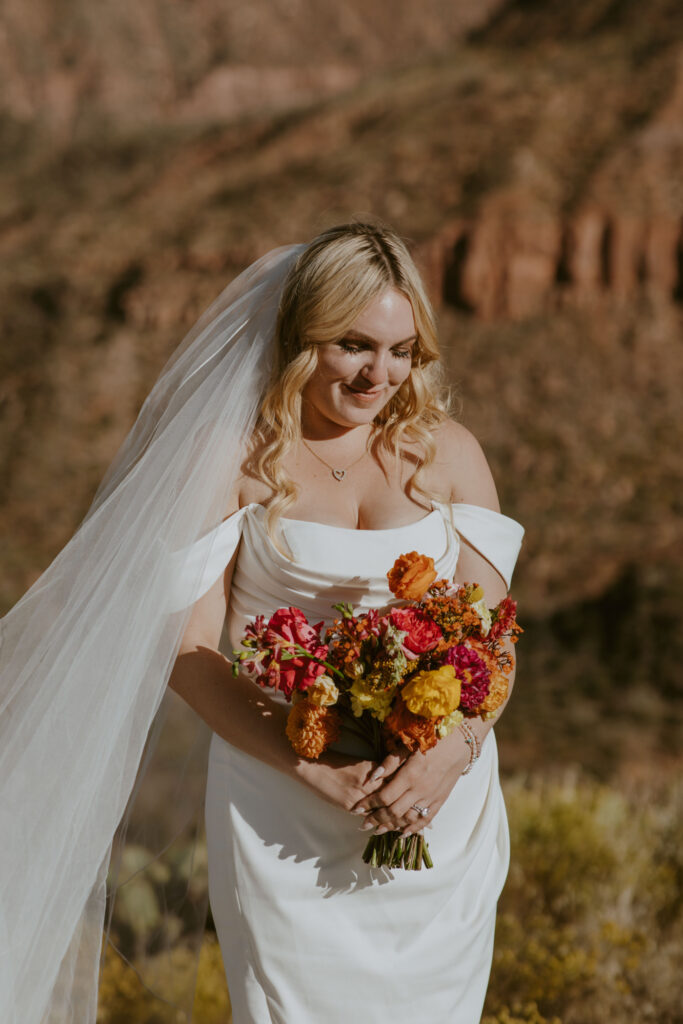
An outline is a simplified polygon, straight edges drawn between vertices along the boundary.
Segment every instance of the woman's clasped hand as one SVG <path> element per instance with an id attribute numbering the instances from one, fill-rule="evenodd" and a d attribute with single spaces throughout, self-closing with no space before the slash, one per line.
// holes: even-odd
<path id="1" fill-rule="evenodd" d="M 424 753 L 419 750 L 413 752 L 393 753 L 387 756 L 379 767 L 382 771 L 380 785 L 352 808 L 353 813 L 365 814 L 363 829 L 375 828 L 377 834 L 392 830 L 400 830 L 404 836 L 419 831 L 429 826 L 458 781 L 469 761 L 469 750 L 459 731 L 455 732 Z M 417 810 L 418 807 L 428 810 L 426 814 Z M 370 777 L 377 776 L 377 769 Z"/>
<path id="2" fill-rule="evenodd" d="M 458 729 L 425 753 L 418 750 L 412 753 L 406 749 L 389 754 L 380 764 L 329 751 L 315 763 L 303 765 L 305 783 L 327 801 L 363 818 L 360 830 L 375 829 L 377 834 L 393 830 L 401 831 L 404 836 L 429 827 L 470 761 L 470 751 Z M 416 808 L 427 808 L 427 814 L 421 813 Z"/>

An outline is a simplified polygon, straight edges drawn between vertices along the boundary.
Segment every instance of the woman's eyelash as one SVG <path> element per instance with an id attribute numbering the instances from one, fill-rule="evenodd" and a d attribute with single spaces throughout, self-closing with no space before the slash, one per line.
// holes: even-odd
<path id="1" fill-rule="evenodd" d="M 351 342 L 341 340 L 336 344 L 344 351 L 353 354 L 359 353 L 362 349 L 361 345 L 356 345 Z M 391 351 L 393 355 L 399 358 L 410 358 L 412 354 L 412 349 L 396 349 Z"/>

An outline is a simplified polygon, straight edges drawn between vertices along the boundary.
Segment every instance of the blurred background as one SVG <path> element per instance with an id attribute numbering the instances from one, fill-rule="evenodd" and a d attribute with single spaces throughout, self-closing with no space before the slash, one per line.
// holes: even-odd
<path id="1" fill-rule="evenodd" d="M 0 16 L 0 613 L 7 610 L 69 539 L 157 374 L 199 312 L 245 265 L 273 246 L 299 241 L 351 216 L 376 215 L 397 228 L 411 245 L 437 307 L 444 357 L 464 421 L 480 439 L 494 469 L 503 509 L 528 529 L 514 587 L 524 628 L 515 696 L 496 730 L 513 840 L 513 867 L 501 902 L 487 1023 L 683 1022 L 677 976 L 682 964 L 683 822 L 680 776 L 683 727 L 683 532 L 681 526 L 683 446 L 683 7 L 678 0 L 438 0 L 340 0 L 334 5 L 305 0 L 99 0 L 1 0 Z M 113 965 L 103 984 L 102 1024 L 165 1020 L 121 965 Z M 209 922 L 197 993 L 196 1024 L 226 1023 L 229 1002 Z M 147 879 L 118 927 L 137 957 L 151 957 L 158 879 Z"/>

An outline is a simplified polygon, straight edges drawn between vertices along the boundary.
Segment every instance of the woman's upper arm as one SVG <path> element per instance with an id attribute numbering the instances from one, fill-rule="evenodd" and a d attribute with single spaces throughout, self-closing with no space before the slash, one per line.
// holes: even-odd
<path id="1" fill-rule="evenodd" d="M 209 647 L 216 651 L 218 647 L 229 602 L 230 586 L 239 548 L 239 545 L 224 572 L 203 596 L 196 601 L 192 609 L 181 643 L 179 653 L 185 653 L 199 646 Z"/>
<path id="2" fill-rule="evenodd" d="M 462 425 L 450 421 L 445 434 L 445 447 L 448 454 L 451 488 L 450 500 L 456 504 L 460 502 L 501 512 L 498 495 L 491 471 L 483 451 L 477 439 Z M 455 576 L 457 582 L 474 582 L 483 586 L 489 606 L 495 606 L 507 593 L 507 586 L 499 571 L 462 536 Z"/>
<path id="3" fill-rule="evenodd" d="M 180 646 L 180 653 L 185 653 L 199 646 L 206 646 L 217 651 L 229 603 L 231 582 L 240 547 L 239 542 L 224 571 L 206 593 L 194 603 Z M 225 518 L 239 510 L 239 495 L 236 491 L 228 508 Z"/>

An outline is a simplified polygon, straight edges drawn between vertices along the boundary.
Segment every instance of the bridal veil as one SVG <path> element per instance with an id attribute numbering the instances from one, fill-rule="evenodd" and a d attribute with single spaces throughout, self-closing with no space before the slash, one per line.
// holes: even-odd
<path id="1" fill-rule="evenodd" d="M 95 1021 L 107 875 L 113 836 L 128 804 L 151 726 L 161 703 L 190 611 L 168 612 L 166 599 L 178 553 L 221 522 L 243 457 L 244 442 L 253 427 L 270 370 L 273 335 L 282 286 L 303 245 L 273 250 L 238 277 L 203 315 L 167 364 L 105 477 L 81 526 L 42 576 L 0 622 L 0 1018 L 3 1024 L 82 1024 Z M 193 563 L 194 594 L 198 593 L 204 565 Z"/>

